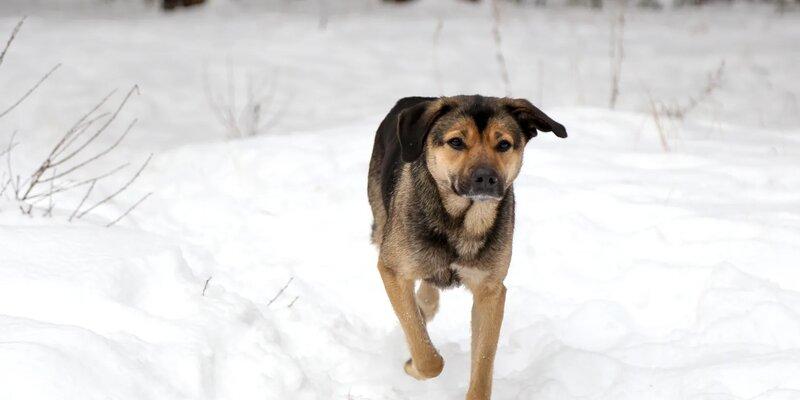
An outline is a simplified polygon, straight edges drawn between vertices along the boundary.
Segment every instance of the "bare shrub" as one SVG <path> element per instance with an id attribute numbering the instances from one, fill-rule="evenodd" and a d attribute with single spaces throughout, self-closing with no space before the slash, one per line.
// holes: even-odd
<path id="1" fill-rule="evenodd" d="M 699 105 L 710 97 L 721 86 L 724 72 L 725 62 L 723 59 L 714 71 L 708 73 L 705 85 L 696 95 L 690 96 L 686 102 L 682 104 L 677 102 L 669 103 L 662 102 L 657 104 L 660 113 L 671 118 L 684 119 L 686 115 L 695 109 Z"/>
<path id="2" fill-rule="evenodd" d="M 15 140 L 17 132 L 13 133 L 6 148 L 0 152 L 0 156 L 6 156 L 6 169 L 3 181 L 0 185 L 0 195 L 6 195 L 8 189 L 24 214 L 31 215 L 36 205 L 46 201 L 47 206 L 43 210 L 43 215 L 51 217 L 55 203 L 54 198 L 56 194 L 72 190 L 89 184 L 89 189 L 68 220 L 80 218 L 101 205 L 111 200 L 123 191 L 136 179 L 147 164 L 147 161 L 124 186 L 85 210 L 80 210 L 89 198 L 97 182 L 127 167 L 127 163 L 106 172 L 87 179 L 77 179 L 77 172 L 108 154 L 118 146 L 134 126 L 137 120 L 132 121 L 118 138 L 111 144 L 98 150 L 91 145 L 108 130 L 132 95 L 138 92 L 138 87 L 133 86 L 118 105 L 113 113 L 98 113 L 116 91 L 111 92 L 90 110 L 79 118 L 59 139 L 31 174 L 21 175 L 14 172 L 11 158 L 13 149 L 19 144 Z M 52 75 L 59 65 L 58 64 L 44 75 L 29 89 L 0 114 L 0 118 L 8 114 L 26 99 L 45 81 Z M 15 27 L 0 55 L 0 65 L 24 21 L 23 18 Z M 125 216 L 148 195 L 106 226 L 111 226 Z M 84 134 L 91 131 L 88 137 Z"/>
<path id="3" fill-rule="evenodd" d="M 204 88 L 208 103 L 215 117 L 224 128 L 226 137 L 233 139 L 259 135 L 267 132 L 276 123 L 281 110 L 276 107 L 276 95 L 277 87 L 274 80 L 266 77 L 256 81 L 251 74 L 247 74 L 243 80 L 238 79 L 231 64 L 228 63 L 224 81 L 221 90 L 213 84 L 207 70 L 204 79 Z M 245 91 L 243 96 L 239 95 L 242 85 Z"/>
<path id="4" fill-rule="evenodd" d="M 655 100 L 648 90 L 649 110 L 658 133 L 660 142 L 663 150 L 667 152 L 672 151 L 672 147 L 670 142 L 675 135 L 676 128 L 676 124 L 682 122 L 689 113 L 702 103 L 712 96 L 715 91 L 721 87 L 725 63 L 723 59 L 718 66 L 718 67 L 708 74 L 705 85 L 696 95 L 690 97 L 684 102 L 673 102 L 669 103 L 662 101 Z"/>

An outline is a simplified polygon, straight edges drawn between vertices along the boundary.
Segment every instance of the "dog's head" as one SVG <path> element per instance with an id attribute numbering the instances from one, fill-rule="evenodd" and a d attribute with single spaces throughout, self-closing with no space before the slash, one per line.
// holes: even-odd
<path id="1" fill-rule="evenodd" d="M 565 128 L 524 99 L 497 98 L 477 96 L 457 96 L 440 98 L 421 102 L 403 110 L 398 116 L 398 134 L 403 162 L 412 162 L 424 157 L 428 169 L 439 187 L 475 200 L 500 200 L 518 175 L 522 162 L 524 148 L 528 141 L 537 135 L 537 131 L 553 132 L 557 136 L 563 138 L 568 137 Z"/>

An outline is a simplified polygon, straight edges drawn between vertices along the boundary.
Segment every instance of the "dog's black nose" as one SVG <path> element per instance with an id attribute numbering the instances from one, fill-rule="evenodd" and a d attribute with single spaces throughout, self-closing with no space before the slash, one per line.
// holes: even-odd
<path id="1" fill-rule="evenodd" d="M 482 196 L 501 197 L 501 193 L 502 191 L 499 177 L 497 173 L 494 169 L 485 167 L 479 167 L 474 170 L 471 176 L 471 189 L 469 194 L 475 196 Z"/>

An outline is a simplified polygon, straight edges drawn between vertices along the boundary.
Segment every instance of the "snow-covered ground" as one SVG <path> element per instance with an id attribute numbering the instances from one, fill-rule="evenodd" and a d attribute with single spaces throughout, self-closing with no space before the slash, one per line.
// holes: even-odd
<path id="1" fill-rule="evenodd" d="M 1 110 L 57 62 L 63 66 L 39 91 L 0 123 L 0 149 L 18 129 L 11 165 L 17 173 L 30 172 L 68 127 L 112 88 L 141 87 L 110 132 L 117 135 L 134 116 L 140 123 L 121 146 L 83 174 L 91 176 L 123 162 L 141 163 L 151 151 L 155 156 L 141 177 L 121 196 L 72 224 L 66 221 L 85 192 L 66 192 L 56 197 L 53 217 L 23 216 L 7 194 L 0 201 L 0 399 L 461 399 L 468 380 L 470 295 L 461 288 L 447 292 L 430 332 L 446 363 L 441 377 L 420 383 L 402 373 L 408 351 L 375 269 L 376 253 L 368 241 L 371 218 L 366 198 L 366 172 L 373 132 L 396 98 L 413 94 L 504 93 L 487 7 L 429 0 L 399 8 L 363 1 L 325 9 L 326 1 L 283 7 L 217 1 L 202 9 L 167 15 L 119 1 L 97 8 L 63 0 L 52 10 L 43 1 L 0 5 L 0 32 L 9 32 L 23 11 L 30 15 L 0 70 Z M 569 128 L 567 141 L 542 134 L 529 144 L 517 186 L 518 216 L 506 311 L 495 370 L 495 399 L 800 399 L 800 34 L 800 15 L 747 6 L 654 12 L 627 11 L 620 97 L 616 112 L 609 110 L 609 30 L 616 13 L 573 8 L 519 8 L 504 3 L 500 28 L 512 95 L 529 98 Z M 205 86 L 225 93 L 229 69 L 241 104 L 247 76 L 266 81 L 277 117 L 261 136 L 231 141 L 209 107 Z M 724 60 L 722 84 L 682 121 L 660 120 L 666 152 L 649 101 L 687 104 Z M 91 199 L 99 200 L 134 173 L 130 169 L 97 187 Z M 155 193 L 116 226 L 104 228 L 144 193 Z"/>

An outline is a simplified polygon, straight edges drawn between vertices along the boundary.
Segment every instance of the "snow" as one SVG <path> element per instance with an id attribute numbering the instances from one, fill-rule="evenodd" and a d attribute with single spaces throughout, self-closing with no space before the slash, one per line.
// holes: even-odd
<path id="1" fill-rule="evenodd" d="M 127 193 L 76 222 L 65 222 L 84 193 L 59 194 L 52 217 L 23 216 L 7 195 L 0 200 L 0 399 L 461 399 L 469 377 L 469 294 L 461 288 L 443 293 L 441 312 L 428 328 L 446 363 L 437 379 L 418 383 L 401 371 L 408 351 L 375 269 L 376 252 L 369 242 L 370 211 L 366 199 L 366 171 L 374 130 L 395 99 L 410 94 L 475 93 L 502 95 L 504 89 L 494 57 L 488 7 L 426 1 L 402 8 L 361 1 L 332 7 L 324 31 L 314 5 L 286 6 L 217 1 L 202 9 L 167 15 L 122 1 L 93 11 L 81 0 L 75 10 L 11 3 L 0 7 L 0 31 L 8 32 L 23 11 L 31 14 L 0 71 L 5 105 L 58 61 L 64 65 L 27 103 L 0 121 L 2 143 L 19 129 L 13 163 L 16 171 L 30 171 L 69 125 L 111 89 L 139 84 L 141 91 L 114 126 L 115 135 L 135 116 L 141 121 L 119 149 L 102 159 L 87 176 L 126 161 L 141 163 L 151 151 L 156 157 Z M 560 7 L 503 7 L 502 34 L 513 95 L 529 98 L 570 130 L 566 141 L 542 133 L 529 144 L 517 184 L 517 226 L 505 316 L 495 368 L 494 399 L 798 399 L 800 395 L 800 145 L 798 16 L 742 4 L 696 10 L 629 11 L 626 17 L 626 51 L 618 110 L 607 109 L 609 84 L 608 33 L 612 13 Z M 262 136 L 230 141 L 211 113 L 202 84 L 207 75 L 216 88 L 223 87 L 229 63 L 241 94 L 247 73 L 273 81 L 282 115 Z M 671 151 L 664 151 L 647 99 L 682 103 L 698 93 L 721 60 L 725 60 L 724 84 L 682 122 L 666 121 L 662 128 Z M 155 193 L 116 226 L 104 228 L 145 192 Z M 431 45 L 439 17 L 443 22 L 438 50 Z M 109 184 L 98 187 L 97 200 L 115 188 Z"/>

